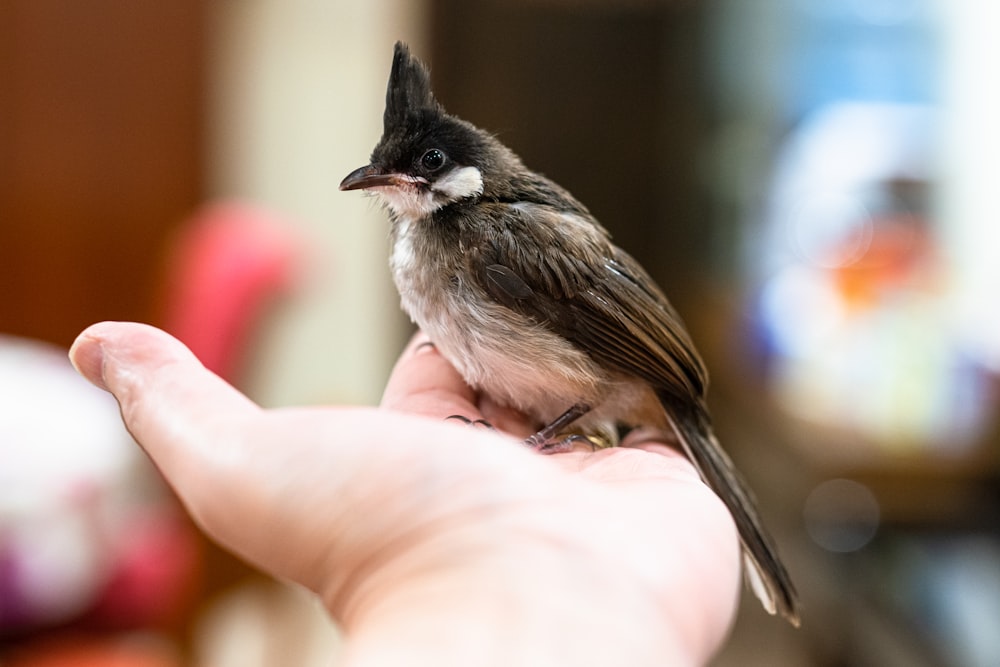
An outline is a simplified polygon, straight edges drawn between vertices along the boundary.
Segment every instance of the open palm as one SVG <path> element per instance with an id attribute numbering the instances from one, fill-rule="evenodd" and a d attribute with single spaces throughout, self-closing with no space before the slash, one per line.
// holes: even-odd
<path id="1" fill-rule="evenodd" d="M 633 441 L 631 447 L 538 456 L 518 443 L 533 425 L 475 395 L 432 347 L 413 342 L 396 365 L 380 408 L 322 407 L 262 410 L 206 369 L 179 342 L 150 326 L 105 322 L 82 333 L 70 354 L 83 374 L 118 397 L 126 425 L 156 463 L 196 521 L 220 543 L 274 575 L 296 581 L 317 593 L 348 636 L 347 664 L 497 664 L 697 664 L 706 661 L 723 640 L 735 610 L 739 577 L 739 543 L 728 513 L 682 456 L 662 443 Z M 497 430 L 471 427 L 443 419 L 454 414 L 490 421 Z"/>

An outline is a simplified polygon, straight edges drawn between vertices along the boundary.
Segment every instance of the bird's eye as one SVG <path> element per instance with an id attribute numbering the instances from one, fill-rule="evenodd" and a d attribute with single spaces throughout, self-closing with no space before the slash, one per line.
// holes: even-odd
<path id="1" fill-rule="evenodd" d="M 432 172 L 436 171 L 444 165 L 445 161 L 445 155 L 440 149 L 430 149 L 423 154 L 421 158 L 421 164 L 427 171 Z"/>

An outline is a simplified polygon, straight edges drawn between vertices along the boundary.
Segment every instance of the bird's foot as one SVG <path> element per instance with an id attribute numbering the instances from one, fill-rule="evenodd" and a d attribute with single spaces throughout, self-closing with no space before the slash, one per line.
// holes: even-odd
<path id="1" fill-rule="evenodd" d="M 575 450 L 584 446 L 592 451 L 608 446 L 600 436 L 586 436 L 578 434 L 568 434 L 546 439 L 545 434 L 540 432 L 528 437 L 523 444 L 541 454 L 551 454 L 562 453 Z"/>
<path id="2" fill-rule="evenodd" d="M 585 436 L 573 434 L 564 436 L 564 430 L 580 417 L 590 411 L 590 406 L 584 403 L 576 403 L 539 431 L 526 439 L 523 444 L 538 452 L 546 454 L 559 453 L 573 450 L 578 441 L 589 441 Z"/>

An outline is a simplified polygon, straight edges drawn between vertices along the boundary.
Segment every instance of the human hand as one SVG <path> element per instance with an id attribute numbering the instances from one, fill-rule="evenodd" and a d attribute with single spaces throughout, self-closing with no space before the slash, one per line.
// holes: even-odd
<path id="1" fill-rule="evenodd" d="M 433 348 L 412 344 L 395 368 L 381 408 L 304 408 L 263 410 L 203 368 L 186 348 L 163 332 L 138 324 L 102 323 L 82 332 L 70 354 L 82 374 L 117 396 L 125 422 L 207 534 L 267 572 L 297 582 L 316 592 L 347 634 L 347 665 L 696 664 L 705 662 L 723 640 L 735 610 L 740 568 L 737 535 L 726 510 L 681 455 L 659 445 L 628 448 L 537 456 L 504 434 L 441 421 L 452 414 L 487 418 L 500 429 L 521 437 L 531 427 L 515 414 L 479 400 Z"/>

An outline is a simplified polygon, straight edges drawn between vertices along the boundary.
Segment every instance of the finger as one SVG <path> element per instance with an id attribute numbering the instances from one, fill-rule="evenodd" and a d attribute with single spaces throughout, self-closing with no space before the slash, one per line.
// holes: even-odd
<path id="1" fill-rule="evenodd" d="M 243 416 L 260 412 L 256 405 L 202 365 L 184 345 L 166 333 L 151 326 L 134 323 L 105 322 L 91 326 L 79 335 L 70 350 L 70 359 L 79 372 L 96 385 L 110 391 L 118 401 L 126 427 L 171 481 L 188 479 L 187 473 L 202 467 L 201 459 L 212 451 L 196 447 L 198 443 L 226 441 L 219 435 Z"/>
<path id="2" fill-rule="evenodd" d="M 676 436 L 672 431 L 651 427 L 640 427 L 630 431 L 618 446 L 640 449 L 670 456 L 683 455 L 683 447 Z"/>
<path id="3" fill-rule="evenodd" d="M 470 418 L 478 418 L 479 414 L 475 406 L 476 395 L 455 369 L 437 350 L 422 332 L 418 332 L 411 340 L 393 369 L 382 398 L 381 407 L 395 410 L 443 418 L 457 413 Z"/>
<path id="4" fill-rule="evenodd" d="M 70 350 L 70 360 L 89 381 L 111 392 L 118 401 L 126 427 L 154 462 L 197 524 L 213 539 L 267 571 L 301 581 L 309 577 L 302 567 L 269 547 L 275 534 L 283 534 L 284 542 L 308 554 L 307 544 L 291 520 L 295 513 L 283 512 L 280 494 L 287 491 L 288 481 L 282 478 L 274 458 L 283 454 L 273 443 L 284 443 L 288 433 L 301 430 L 302 424 L 285 428 L 220 378 L 207 370 L 181 342 L 154 327 L 132 323 L 107 322 L 93 325 L 79 335 Z"/>

